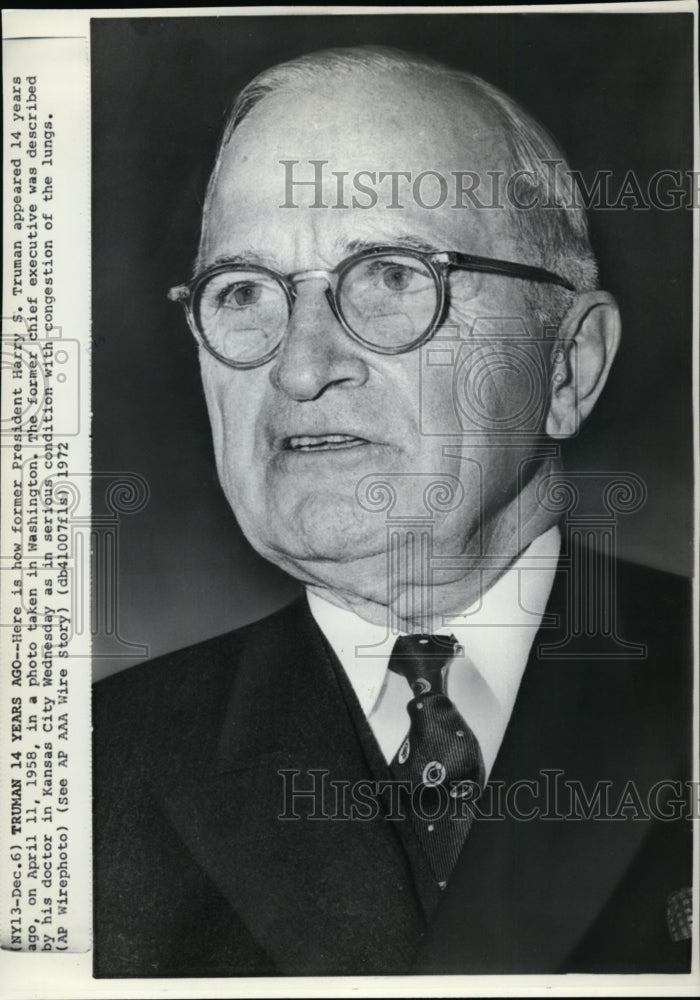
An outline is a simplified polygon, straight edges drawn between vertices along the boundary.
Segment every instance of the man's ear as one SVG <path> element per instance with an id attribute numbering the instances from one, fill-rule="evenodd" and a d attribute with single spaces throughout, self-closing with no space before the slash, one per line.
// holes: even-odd
<path id="1" fill-rule="evenodd" d="M 546 433 L 552 438 L 561 439 L 573 436 L 593 408 L 604 386 L 619 344 L 621 331 L 620 314 L 614 298 L 604 290 L 580 293 L 561 323 L 557 340 L 552 349 L 552 365 L 550 405 L 545 427 Z"/>

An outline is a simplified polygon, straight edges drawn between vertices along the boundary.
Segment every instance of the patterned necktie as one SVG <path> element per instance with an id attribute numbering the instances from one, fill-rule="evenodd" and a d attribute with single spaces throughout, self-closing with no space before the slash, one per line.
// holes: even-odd
<path id="1" fill-rule="evenodd" d="M 406 706 L 412 723 L 409 732 L 390 765 L 394 778 L 410 783 L 411 793 L 410 812 L 414 828 L 440 887 L 445 887 L 471 825 L 472 815 L 469 805 L 483 789 L 485 778 L 484 762 L 478 740 L 453 703 L 444 693 L 442 671 L 447 662 L 461 650 L 454 636 L 409 635 L 396 640 L 388 668 L 407 679 L 415 696 Z"/>

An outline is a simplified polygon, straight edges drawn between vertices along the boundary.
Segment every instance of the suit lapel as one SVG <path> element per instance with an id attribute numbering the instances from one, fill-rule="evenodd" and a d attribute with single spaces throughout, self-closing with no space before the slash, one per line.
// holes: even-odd
<path id="1" fill-rule="evenodd" d="M 161 792 L 170 818 L 196 858 L 284 974 L 377 973 L 405 970 L 414 954 L 425 923 L 400 842 L 381 815 L 366 820 L 331 818 L 345 812 L 332 782 L 353 783 L 372 778 L 318 629 L 303 599 L 275 619 L 251 628 L 243 647 L 225 723 L 217 748 L 185 751 L 177 779 Z M 291 796 L 292 790 L 316 787 L 314 796 Z"/>
<path id="2" fill-rule="evenodd" d="M 566 625 L 566 574 L 559 572 L 544 621 L 558 621 L 558 629 L 544 624 L 538 635 L 489 785 L 512 790 L 518 781 L 539 781 L 539 797 L 534 801 L 525 787 L 516 803 L 524 811 L 536 805 L 540 819 L 477 819 L 427 934 L 413 874 L 400 838 L 381 816 L 363 821 L 322 818 L 337 813 L 333 781 L 350 783 L 377 778 L 377 767 L 358 735 L 363 720 L 352 719 L 352 698 L 345 697 L 305 600 L 245 632 L 237 664 L 232 661 L 226 723 L 215 733 L 196 721 L 169 754 L 158 795 L 185 844 L 283 974 L 322 974 L 467 972 L 539 972 L 566 969 L 566 961 L 607 902 L 646 837 L 650 824 L 644 820 L 563 818 L 571 808 L 570 799 L 546 802 L 546 781 L 579 781 L 590 799 L 599 781 L 609 783 L 613 809 L 631 778 L 644 796 L 654 782 L 676 777 L 677 765 L 671 733 L 683 715 L 664 700 L 668 662 L 679 654 L 657 638 L 646 661 L 600 660 L 593 649 L 574 660 L 539 657 L 538 647 L 562 639 Z M 284 785 L 280 770 L 307 789 L 315 771 L 318 795 L 292 804 L 305 817 L 315 808 L 319 819 L 285 819 Z M 641 620 L 646 632 L 649 612 L 638 611 L 627 627 L 620 621 L 620 634 L 634 641 Z"/>
<path id="3" fill-rule="evenodd" d="M 659 754 L 658 747 L 670 746 L 668 739 L 654 730 L 663 714 L 653 691 L 664 666 L 649 660 L 613 661 L 581 656 L 574 660 L 550 660 L 538 656 L 540 645 L 558 642 L 566 625 L 566 579 L 560 569 L 547 609 L 559 622 L 558 629 L 542 627 L 536 638 L 505 738 L 489 781 L 492 798 L 485 799 L 485 810 L 500 786 L 501 818 L 476 820 L 414 970 L 421 973 L 530 973 L 559 970 L 610 897 L 650 829 L 649 821 L 620 818 L 616 820 L 578 818 L 570 796 L 568 781 L 580 781 L 589 799 L 598 782 L 610 782 L 609 802 L 615 810 L 627 783 L 633 779 L 644 800 L 656 781 L 677 777 L 678 761 L 671 751 Z M 538 797 L 525 787 L 510 803 L 504 793 L 521 781 L 537 781 Z M 513 817 L 514 805 L 525 815 L 535 805 L 540 818 L 526 819 Z"/>

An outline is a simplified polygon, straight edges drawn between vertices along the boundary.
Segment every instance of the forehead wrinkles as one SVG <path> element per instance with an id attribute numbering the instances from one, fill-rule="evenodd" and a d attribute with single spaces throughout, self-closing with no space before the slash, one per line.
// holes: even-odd
<path id="1" fill-rule="evenodd" d="M 368 224 L 390 230 L 396 223 L 388 217 L 404 215 L 403 229 L 413 228 L 418 221 L 424 235 L 447 228 L 453 232 L 463 227 L 467 241 L 472 230 L 510 235 L 514 227 L 505 210 L 475 208 L 467 199 L 465 207 L 455 208 L 457 182 L 453 172 L 470 171 L 477 174 L 482 193 L 490 190 L 489 172 L 506 170 L 510 154 L 500 121 L 483 97 L 449 80 L 444 91 L 435 92 L 436 77 L 428 77 L 422 90 L 393 75 L 370 76 L 334 86 L 321 94 L 302 89 L 275 93 L 262 99 L 235 130 L 221 154 L 208 191 L 203 220 L 199 262 L 207 258 L 212 241 L 219 242 L 223 231 L 239 226 L 257 228 L 257 222 L 277 216 L 277 223 L 286 227 L 294 221 L 288 215 L 302 215 L 300 209 L 282 209 L 285 197 L 285 172 L 280 160 L 297 160 L 293 177 L 307 181 L 315 176 L 310 160 L 328 160 L 323 169 L 325 204 L 337 202 L 337 171 L 347 171 L 344 183 L 351 199 L 353 179 L 359 171 L 408 171 L 413 179 L 424 171 L 436 171 L 447 179 L 449 195 L 444 206 L 436 211 L 419 210 L 412 197 L 410 179 L 400 178 L 404 213 L 387 211 L 393 185 L 389 179 L 372 185 L 380 198 L 376 209 L 312 209 L 311 214 L 338 216 L 329 225 L 358 225 L 363 236 Z M 314 187 L 295 187 L 296 203 L 308 206 L 314 199 Z"/>

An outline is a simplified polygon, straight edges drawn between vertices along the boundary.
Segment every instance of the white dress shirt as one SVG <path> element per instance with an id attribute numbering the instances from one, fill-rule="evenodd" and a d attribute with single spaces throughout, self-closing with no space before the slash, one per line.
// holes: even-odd
<path id="1" fill-rule="evenodd" d="M 481 598 L 461 615 L 446 621 L 437 634 L 454 634 L 464 650 L 464 655 L 453 658 L 447 665 L 445 691 L 479 740 L 488 777 L 500 748 L 513 708 L 535 635 L 541 623 L 553 582 L 561 541 L 558 527 L 554 526 L 535 540 Z M 388 628 L 368 623 L 353 612 L 339 608 L 309 590 L 307 594 L 312 614 L 334 650 L 347 674 L 377 741 L 387 761 L 391 761 L 408 732 L 410 719 L 405 708 L 414 694 L 405 678 L 388 669 L 388 661 L 398 634 L 390 634 Z"/>

